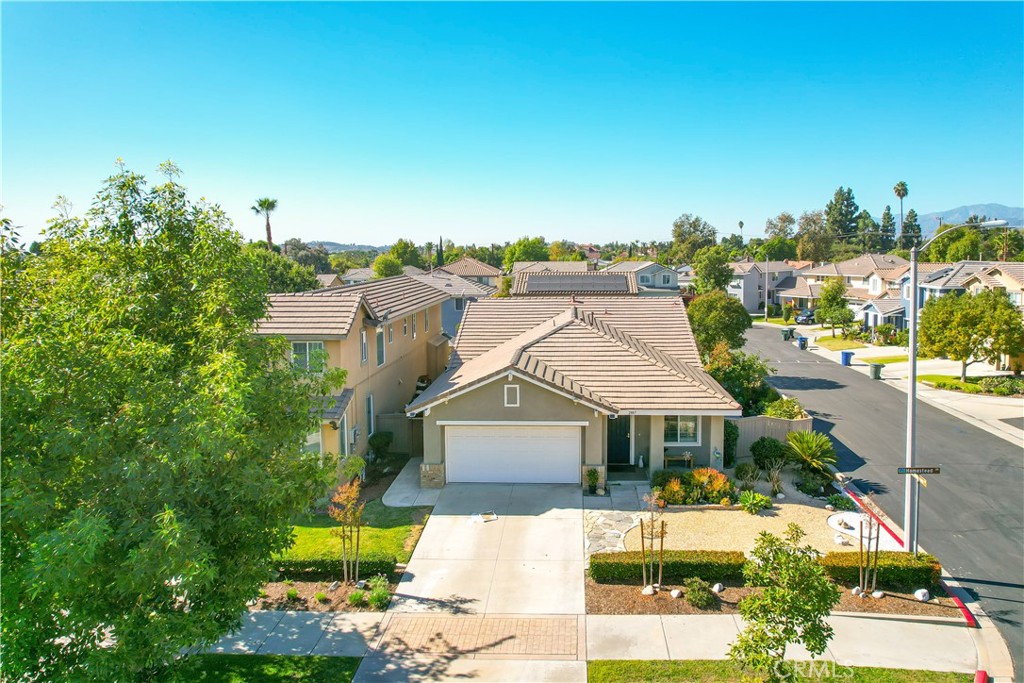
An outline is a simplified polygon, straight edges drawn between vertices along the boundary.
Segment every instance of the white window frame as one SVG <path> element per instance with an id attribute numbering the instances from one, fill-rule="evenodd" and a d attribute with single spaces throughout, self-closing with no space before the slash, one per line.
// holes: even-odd
<path id="1" fill-rule="evenodd" d="M 700 446 L 702 441 L 702 435 L 701 430 L 702 428 L 700 416 L 688 415 L 669 415 L 665 416 L 665 420 L 663 430 L 668 426 L 670 418 L 677 420 L 677 436 L 679 432 L 678 427 L 678 420 L 681 418 L 691 418 L 696 420 L 696 436 L 694 441 L 682 441 L 678 440 L 678 435 L 676 441 L 670 441 L 666 438 L 664 442 L 665 446 Z"/>
<path id="2" fill-rule="evenodd" d="M 290 361 L 295 365 L 295 347 L 302 344 L 305 348 L 304 363 L 300 366 L 304 369 L 309 369 L 309 361 L 311 352 L 318 351 L 324 353 L 324 342 L 320 341 L 299 341 L 297 342 L 291 342 Z M 324 357 L 324 363 L 326 366 L 326 357 Z"/>
<path id="3" fill-rule="evenodd" d="M 384 342 L 385 338 L 385 332 L 382 326 L 377 328 L 375 338 L 377 367 L 380 367 L 384 365 L 386 361 L 386 346 Z"/>
<path id="4" fill-rule="evenodd" d="M 661 279 L 661 285 L 671 285 L 671 273 L 663 273 Z"/>
<path id="5" fill-rule="evenodd" d="M 414 313 L 411 317 L 412 326 L 411 327 L 411 335 L 413 340 L 417 339 L 417 314 Z"/>
<path id="6" fill-rule="evenodd" d="M 392 344 L 394 340 L 394 332 L 392 323 L 388 323 L 387 330 L 388 344 Z"/>
<path id="7" fill-rule="evenodd" d="M 318 428 L 316 432 L 311 433 L 307 435 L 303 448 L 303 452 L 314 452 L 321 456 L 323 455 L 323 448 L 322 429 Z M 316 446 L 316 450 L 313 450 L 312 446 Z"/>
<path id="8" fill-rule="evenodd" d="M 424 309 L 423 313 L 424 319 L 424 331 L 425 333 L 429 332 L 429 309 Z"/>
<path id="9" fill-rule="evenodd" d="M 368 345 L 366 329 L 361 327 L 360 332 L 360 352 L 361 364 L 366 364 L 368 361 Z"/>
<path id="10" fill-rule="evenodd" d="M 454 310 L 459 312 L 464 311 L 465 307 L 465 299 L 460 297 L 454 299 Z"/>
<path id="11" fill-rule="evenodd" d="M 647 274 L 641 274 L 638 279 L 640 284 L 645 285 L 651 285 L 651 275 Z"/>
<path id="12" fill-rule="evenodd" d="M 504 384 L 503 389 L 504 407 L 511 408 L 520 407 L 520 386 L 516 384 Z M 514 399 L 510 399 L 510 389 L 515 391 L 512 392 Z"/>
<path id="13" fill-rule="evenodd" d="M 374 398 L 372 393 L 366 395 L 365 401 L 366 415 L 368 421 L 367 438 L 375 432 L 375 415 Z"/>
<path id="14" fill-rule="evenodd" d="M 342 415 L 341 419 L 339 420 L 340 438 L 340 456 L 344 458 L 349 455 L 349 444 L 348 440 L 349 438 L 347 413 Z"/>
<path id="15" fill-rule="evenodd" d="M 404 317 L 406 318 L 403 318 L 403 336 L 408 336 L 408 328 L 409 326 L 408 321 L 408 317 Z"/>

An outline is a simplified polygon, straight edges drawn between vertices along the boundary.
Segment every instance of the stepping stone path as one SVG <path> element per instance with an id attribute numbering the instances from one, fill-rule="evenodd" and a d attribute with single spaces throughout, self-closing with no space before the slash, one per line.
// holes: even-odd
<path id="1" fill-rule="evenodd" d="M 587 510 L 583 521 L 586 540 L 585 549 L 585 555 L 588 559 L 593 553 L 604 551 L 620 552 L 625 550 L 624 539 L 627 532 L 638 525 L 642 512 L 627 512 L 608 510 Z"/>

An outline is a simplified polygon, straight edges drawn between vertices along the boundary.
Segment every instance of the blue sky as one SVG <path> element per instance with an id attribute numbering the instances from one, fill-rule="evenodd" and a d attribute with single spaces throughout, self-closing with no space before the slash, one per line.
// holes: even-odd
<path id="1" fill-rule="evenodd" d="M 168 157 L 181 166 L 189 190 L 222 204 L 246 237 L 260 238 L 263 223 L 247 209 L 259 195 L 278 198 L 274 237 L 384 244 L 408 236 L 421 243 L 441 235 L 459 242 L 503 242 L 527 234 L 587 241 L 668 239 L 672 219 L 684 212 L 697 213 L 728 234 L 742 219 L 746 237 L 761 234 L 766 217 L 823 207 L 838 185 L 852 186 L 859 204 L 878 217 L 899 179 L 910 185 L 906 205 L 923 213 L 976 203 L 1024 204 L 1024 7 L 1021 3 L 419 4 L 124 3 L 120 4 L 3 3 L 2 9 L 4 210 L 31 240 L 49 215 L 55 195 L 66 194 L 82 212 L 119 157 L 146 174 Z"/>

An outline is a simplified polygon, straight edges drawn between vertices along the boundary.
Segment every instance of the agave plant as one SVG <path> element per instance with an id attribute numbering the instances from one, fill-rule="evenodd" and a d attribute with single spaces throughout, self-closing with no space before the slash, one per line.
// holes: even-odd
<path id="1" fill-rule="evenodd" d="M 788 434 L 787 439 L 787 454 L 790 459 L 798 464 L 807 472 L 829 475 L 829 466 L 835 464 L 837 460 L 831 441 L 825 434 L 814 432 L 795 431 Z"/>

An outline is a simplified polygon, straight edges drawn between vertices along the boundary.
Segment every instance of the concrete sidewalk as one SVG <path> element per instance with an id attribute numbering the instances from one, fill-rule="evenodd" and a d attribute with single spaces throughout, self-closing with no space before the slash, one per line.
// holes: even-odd
<path id="1" fill-rule="evenodd" d="M 411 616 L 392 613 L 324 613 L 259 611 L 248 614 L 240 632 L 223 640 L 210 651 L 236 653 L 351 656 L 364 657 L 356 681 L 496 680 L 509 681 L 585 681 L 587 660 L 624 659 L 658 660 L 723 659 L 744 623 L 738 615 L 538 615 L 525 619 L 516 615 Z M 870 666 L 973 673 L 979 665 L 978 654 L 971 632 L 961 620 L 921 619 L 910 617 L 836 614 L 829 618 L 836 635 L 820 659 L 846 666 Z M 810 659 L 806 650 L 795 646 L 787 655 L 794 659 Z"/>

